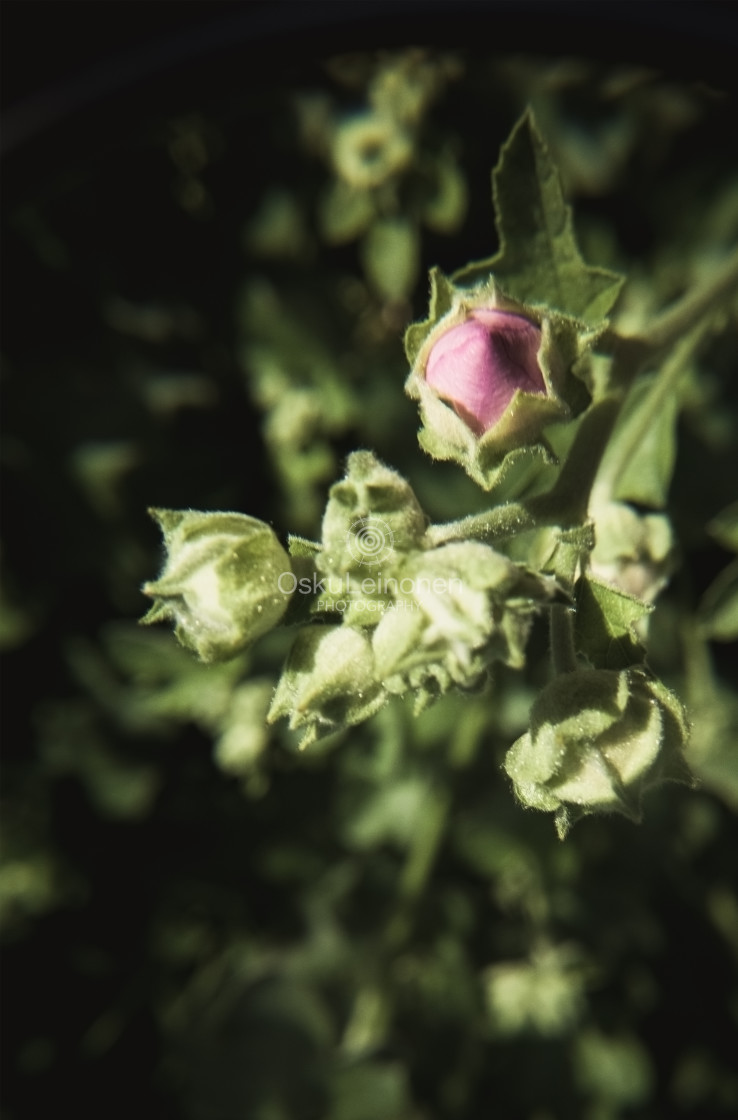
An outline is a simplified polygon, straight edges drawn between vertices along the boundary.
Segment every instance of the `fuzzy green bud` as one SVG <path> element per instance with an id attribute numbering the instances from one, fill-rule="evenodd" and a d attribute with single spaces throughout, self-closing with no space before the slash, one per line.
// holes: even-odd
<path id="1" fill-rule="evenodd" d="M 688 722 L 680 702 L 659 682 L 642 670 L 634 668 L 622 671 L 584 670 L 560 675 L 545 688 L 532 707 L 530 730 L 513 745 L 506 757 L 505 768 L 523 805 L 557 813 L 557 828 L 563 836 L 574 821 L 586 813 L 618 811 L 637 821 L 640 817 L 641 796 L 646 789 L 664 780 L 686 780 L 688 772 L 681 753 L 688 735 Z"/>
<path id="2" fill-rule="evenodd" d="M 378 710 L 386 700 L 386 694 L 376 679 L 371 644 L 364 631 L 348 625 L 332 626 L 306 626 L 298 633 L 277 687 L 268 716 L 270 723 L 287 716 L 291 730 L 304 730 L 301 748 L 326 735 L 362 721 Z"/>
<path id="3" fill-rule="evenodd" d="M 653 601 L 665 585 L 675 566 L 675 553 L 674 538 L 668 518 L 659 513 L 640 514 L 624 503 L 608 502 L 590 511 L 596 521 L 596 544 L 591 556 L 590 571 L 594 577 L 647 602 Z"/>
<path id="4" fill-rule="evenodd" d="M 176 636 L 182 645 L 196 653 L 205 662 L 223 661 L 234 656 L 279 623 L 287 608 L 293 581 L 283 579 L 284 573 L 291 573 L 290 560 L 271 528 L 263 522 L 239 513 L 217 513 L 158 509 L 149 511 L 162 529 L 167 555 L 164 568 L 159 578 L 144 585 L 143 592 L 154 600 L 154 604 L 142 621 L 145 625 L 166 620 L 174 621 Z"/>
<path id="5" fill-rule="evenodd" d="M 364 573 L 391 560 L 397 554 L 417 547 L 425 533 L 426 519 L 411 487 L 399 474 L 382 464 L 370 451 L 356 451 L 349 456 L 345 477 L 331 488 L 322 526 L 323 551 L 318 561 L 319 568 L 326 575 L 351 571 Z"/>

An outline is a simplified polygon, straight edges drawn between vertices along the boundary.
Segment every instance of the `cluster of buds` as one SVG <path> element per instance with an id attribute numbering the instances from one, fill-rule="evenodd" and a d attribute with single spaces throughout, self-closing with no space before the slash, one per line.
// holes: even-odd
<path id="1" fill-rule="evenodd" d="M 309 623 L 299 630 L 270 708 L 269 719 L 289 718 L 291 727 L 303 731 L 303 746 L 321 736 L 365 720 L 392 695 L 414 693 L 418 709 L 453 687 L 472 688 L 481 683 L 493 661 L 520 668 L 535 611 L 559 593 L 554 579 L 533 573 L 481 542 L 463 541 L 433 546 L 426 536 L 427 520 L 409 484 L 367 451 L 350 455 L 346 477 L 332 487 L 323 522 L 322 542 L 307 547 L 307 556 L 289 558 L 269 526 L 245 515 L 152 510 L 164 533 L 167 558 L 161 577 L 143 588 L 155 602 L 143 622 L 174 621 L 177 638 L 207 662 L 230 658 L 282 621 L 291 601 L 298 600 L 293 613 Z"/>
<path id="2" fill-rule="evenodd" d="M 299 632 L 276 692 L 269 719 L 289 718 L 291 728 L 304 731 L 303 747 L 326 733 L 363 721 L 393 695 L 414 694 L 418 711 L 454 686 L 469 690 L 482 683 L 493 661 L 520 668 L 532 620 L 539 607 L 557 593 L 555 581 L 532 574 L 484 544 L 469 541 L 444 545 L 427 551 L 414 550 L 398 558 L 377 589 L 379 610 L 366 610 L 366 604 L 378 601 L 355 594 L 344 602 L 352 620 L 336 625 L 310 625 Z"/>
<path id="3" fill-rule="evenodd" d="M 479 541 L 463 541 L 432 547 L 426 537 L 426 518 L 409 484 L 366 451 L 350 455 L 346 477 L 332 488 L 323 523 L 322 541 L 314 561 L 322 579 L 310 609 L 329 625 L 311 625 L 299 633 L 273 701 L 269 719 L 289 718 L 291 727 L 304 731 L 303 745 L 331 731 L 360 722 L 394 695 L 414 694 L 418 709 L 453 687 L 472 688 L 481 683 L 494 660 L 519 668 L 523 663 L 525 645 L 535 612 L 558 593 L 554 580 L 532 573 Z"/>

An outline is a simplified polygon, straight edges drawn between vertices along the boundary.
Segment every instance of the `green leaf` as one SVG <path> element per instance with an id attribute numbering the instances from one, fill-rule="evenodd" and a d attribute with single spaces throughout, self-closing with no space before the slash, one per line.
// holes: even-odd
<path id="1" fill-rule="evenodd" d="M 361 252 L 363 265 L 369 280 L 379 293 L 388 300 L 397 301 L 407 298 L 412 292 L 417 280 L 420 266 L 420 252 L 418 231 L 414 224 L 402 218 L 376 220 L 370 227 L 362 243 Z"/>
<path id="2" fill-rule="evenodd" d="M 690 712 L 693 723 L 692 734 L 685 753 L 687 762 L 699 780 L 738 813 L 738 751 L 734 748 L 738 737 L 738 701 L 734 690 L 722 684 L 714 674 L 705 650 L 698 648 L 699 664 L 689 666 L 690 678 L 688 682 L 690 701 Z M 693 639 L 698 647 L 702 640 L 699 634 Z"/>
<path id="3" fill-rule="evenodd" d="M 722 571 L 708 588 L 703 597 L 700 608 L 701 632 L 709 639 L 728 642 L 738 639 L 738 560 L 735 560 Z"/>
<path id="4" fill-rule="evenodd" d="M 734 502 L 723 510 L 711 520 L 707 527 L 708 533 L 725 548 L 738 553 L 738 502 Z"/>
<path id="5" fill-rule="evenodd" d="M 636 598 L 585 575 L 579 580 L 576 593 L 577 607 L 575 628 L 578 647 L 596 668 L 619 669 L 643 662 L 645 655 L 644 649 L 634 632 L 635 624 L 652 611 L 652 606 Z"/>
<path id="6" fill-rule="evenodd" d="M 624 279 L 609 270 L 588 266 L 580 255 L 574 231 L 571 209 L 565 202 L 558 170 L 537 128 L 532 112 L 527 110 L 502 148 L 500 160 L 493 173 L 493 194 L 500 248 L 493 257 L 470 265 L 454 274 L 454 282 L 477 284 L 493 273 L 507 294 L 522 301 L 542 304 L 578 318 L 589 325 L 599 324 L 613 307 Z"/>
<path id="7" fill-rule="evenodd" d="M 435 189 L 423 211 L 423 219 L 426 225 L 436 232 L 447 234 L 453 233 L 458 227 L 463 219 L 467 206 L 467 193 L 466 182 L 454 158 L 448 153 L 439 158 L 434 169 Z"/>
<path id="8" fill-rule="evenodd" d="M 365 232 L 375 215 L 372 193 L 352 186 L 338 179 L 330 187 L 321 201 L 319 213 L 319 222 L 323 236 L 329 244 L 342 244 L 356 239 Z"/>
<path id="9" fill-rule="evenodd" d="M 658 377 L 648 377 L 635 383 L 624 405 L 601 465 L 601 475 L 612 480 L 612 497 L 621 501 L 629 501 L 657 509 L 665 508 L 676 457 L 676 425 L 679 408 L 678 393 L 665 394 L 661 392 Z"/>

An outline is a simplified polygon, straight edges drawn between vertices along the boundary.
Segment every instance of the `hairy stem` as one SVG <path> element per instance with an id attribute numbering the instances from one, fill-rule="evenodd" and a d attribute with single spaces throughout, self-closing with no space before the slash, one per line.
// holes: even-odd
<path id="1" fill-rule="evenodd" d="M 538 527 L 540 523 L 525 502 L 512 502 L 481 514 L 469 516 L 458 521 L 430 526 L 426 533 L 427 542 L 433 547 L 456 540 L 477 539 L 492 543 Z"/>

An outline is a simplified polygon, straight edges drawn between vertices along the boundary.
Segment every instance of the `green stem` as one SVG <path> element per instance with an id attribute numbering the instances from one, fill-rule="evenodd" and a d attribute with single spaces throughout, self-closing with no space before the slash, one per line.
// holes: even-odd
<path id="1" fill-rule="evenodd" d="M 563 674 L 576 671 L 578 667 L 576 658 L 572 611 L 566 605 L 554 605 L 550 612 L 550 636 L 552 664 L 555 674 Z"/>
<path id="2" fill-rule="evenodd" d="M 455 522 L 430 526 L 426 533 L 426 538 L 433 547 L 456 540 L 477 539 L 492 543 L 538 527 L 539 523 L 525 502 L 512 502 L 478 515 L 472 515 Z"/>
<path id="3" fill-rule="evenodd" d="M 453 804 L 453 783 L 446 779 L 443 784 L 433 784 L 428 789 L 421 821 L 412 838 L 400 878 L 398 907 L 387 928 L 387 944 L 395 949 L 405 942 L 411 934 L 415 907 L 428 885 L 448 824 Z M 469 717 L 461 721 L 450 745 L 448 761 L 452 773 L 462 771 L 471 765 L 487 726 L 487 714 L 482 707 L 470 710 Z"/>
<path id="4" fill-rule="evenodd" d="M 409 936 L 412 926 L 414 905 L 420 897 L 429 878 L 445 832 L 452 801 L 450 791 L 432 787 L 428 792 L 421 824 L 415 833 L 402 872 L 399 889 L 400 897 L 398 907 L 389 924 L 387 931 L 387 940 L 389 945 L 396 947 L 405 942 Z"/>

